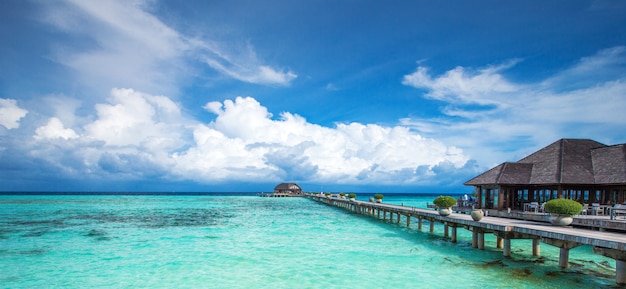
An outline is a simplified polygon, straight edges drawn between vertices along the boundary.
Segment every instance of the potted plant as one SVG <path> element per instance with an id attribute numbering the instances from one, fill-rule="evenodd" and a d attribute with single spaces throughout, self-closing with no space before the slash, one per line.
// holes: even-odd
<path id="1" fill-rule="evenodd" d="M 451 208 L 453 206 L 458 202 L 455 198 L 448 196 L 440 196 L 436 198 L 435 198 L 433 202 L 437 207 L 438 211 L 441 216 L 446 216 L 450 215 L 452 211 Z"/>
<path id="2" fill-rule="evenodd" d="M 348 196 L 348 197 L 350 201 L 354 201 L 356 197 L 356 194 L 354 193 L 350 193 Z"/>
<path id="3" fill-rule="evenodd" d="M 331 194 L 330 192 L 326 192 L 325 195 L 327 198 L 330 198 Z"/>
<path id="4" fill-rule="evenodd" d="M 573 221 L 573 216 L 578 214 L 583 210 L 583 205 L 574 200 L 560 198 L 551 200 L 545 203 L 544 207 L 545 211 L 551 214 L 550 221 L 553 225 L 564 226 L 570 225 Z"/>
<path id="5" fill-rule="evenodd" d="M 385 197 L 381 194 L 375 194 L 374 197 L 377 203 L 382 203 L 382 199 Z"/>
<path id="6" fill-rule="evenodd" d="M 341 199 L 345 199 L 345 196 L 346 194 L 342 192 L 341 191 L 340 196 Z"/>

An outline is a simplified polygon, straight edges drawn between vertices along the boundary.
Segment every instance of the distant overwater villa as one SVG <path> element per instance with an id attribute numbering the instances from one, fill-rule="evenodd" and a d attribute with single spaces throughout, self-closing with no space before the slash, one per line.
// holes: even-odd
<path id="1" fill-rule="evenodd" d="M 264 197 L 300 197 L 304 196 L 303 193 L 302 189 L 298 184 L 294 183 L 281 183 L 275 187 L 273 192 L 271 193 L 260 193 L 259 196 Z"/>

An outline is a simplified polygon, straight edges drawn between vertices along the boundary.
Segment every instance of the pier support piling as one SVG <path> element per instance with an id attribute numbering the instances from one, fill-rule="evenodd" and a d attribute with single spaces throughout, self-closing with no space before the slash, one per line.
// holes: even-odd
<path id="1" fill-rule="evenodd" d="M 451 241 L 452 243 L 456 243 L 457 241 L 457 228 L 456 226 L 452 226 L 451 231 L 452 229 L 452 234 Z"/>
<path id="2" fill-rule="evenodd" d="M 511 253 L 511 239 L 502 239 L 504 240 L 503 252 L 503 256 L 506 257 L 510 257 Z"/>
<path id="3" fill-rule="evenodd" d="M 473 248 L 477 248 L 478 246 L 478 232 L 474 230 L 472 232 L 472 246 Z"/>
<path id="4" fill-rule="evenodd" d="M 622 286 L 626 285 L 626 252 L 624 251 L 612 249 L 596 247 L 593 247 L 593 252 L 613 259 L 616 261 L 616 284 Z"/>
<path id="5" fill-rule="evenodd" d="M 547 244 L 560 248 L 559 259 L 559 267 L 563 268 L 567 268 L 568 267 L 569 259 L 569 250 L 576 247 L 577 247 L 583 244 L 581 244 L 576 242 L 559 240 L 554 239 L 542 238 L 542 240 L 541 241 Z M 534 242 L 535 238 L 534 240 L 533 238 L 533 244 Z"/>
<path id="6" fill-rule="evenodd" d="M 619 285 L 626 285 L 626 260 L 616 260 L 616 284 Z"/>
<path id="7" fill-rule="evenodd" d="M 532 239 L 532 255 L 535 256 L 540 256 L 540 243 L 539 239 L 535 238 L 536 239 Z"/>
<path id="8" fill-rule="evenodd" d="M 563 268 L 567 268 L 568 267 L 569 259 L 569 249 L 567 248 L 560 248 L 559 257 L 559 267 Z"/>
<path id="9" fill-rule="evenodd" d="M 478 249 L 483 250 L 484 250 L 484 233 L 480 232 L 478 234 Z"/>

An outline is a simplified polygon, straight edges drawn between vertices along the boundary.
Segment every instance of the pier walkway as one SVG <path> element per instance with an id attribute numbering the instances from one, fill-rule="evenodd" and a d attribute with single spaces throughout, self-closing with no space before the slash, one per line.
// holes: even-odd
<path id="1" fill-rule="evenodd" d="M 626 285 L 626 234 L 622 232 L 600 231 L 579 228 L 554 226 L 549 223 L 526 220 L 487 216 L 483 217 L 480 221 L 474 221 L 468 214 L 452 214 L 448 216 L 440 216 L 436 210 L 402 206 L 390 204 L 347 200 L 316 195 L 305 195 L 305 197 L 328 205 L 346 209 L 356 213 L 369 215 L 393 221 L 400 223 L 403 215 L 408 227 L 411 223 L 411 218 L 417 219 L 419 229 L 421 231 L 424 219 L 429 222 L 430 232 L 434 232 L 434 223 L 440 223 L 444 224 L 444 237 L 449 237 L 454 244 L 457 240 L 457 228 L 467 229 L 472 232 L 472 248 L 484 249 L 484 234 L 494 234 L 496 238 L 496 246 L 503 249 L 503 255 L 507 258 L 511 253 L 511 239 L 532 239 L 532 254 L 538 257 L 540 253 L 540 242 L 560 248 L 559 267 L 568 268 L 569 250 L 582 245 L 591 245 L 594 252 L 616 260 L 616 285 Z"/>

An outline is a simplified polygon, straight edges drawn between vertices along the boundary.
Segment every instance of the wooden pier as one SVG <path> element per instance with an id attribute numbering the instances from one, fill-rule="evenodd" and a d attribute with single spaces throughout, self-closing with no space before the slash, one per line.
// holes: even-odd
<path id="1" fill-rule="evenodd" d="M 496 247 L 502 249 L 505 257 L 511 256 L 511 239 L 532 239 L 532 254 L 538 257 L 540 253 L 540 242 L 560 248 L 559 261 L 559 267 L 568 268 L 569 250 L 582 245 L 592 245 L 594 253 L 602 255 L 616 260 L 616 285 L 626 285 L 626 234 L 622 232 L 592 230 L 579 228 L 554 226 L 548 223 L 535 221 L 488 216 L 479 221 L 474 221 L 468 214 L 452 214 L 448 216 L 440 216 L 436 210 L 401 206 L 389 204 L 348 200 L 316 195 L 304 195 L 308 198 L 328 205 L 346 209 L 356 213 L 387 219 L 394 221 L 394 213 L 396 223 L 401 223 L 401 216 L 405 217 L 407 227 L 411 226 L 411 218 L 417 219 L 419 231 L 421 230 L 424 220 L 429 221 L 429 231 L 434 233 L 434 226 L 435 222 L 444 224 L 444 237 L 449 237 L 454 244 L 457 240 L 457 228 L 463 228 L 472 232 L 472 248 L 484 249 L 484 234 L 494 234 L 496 238 Z"/>

